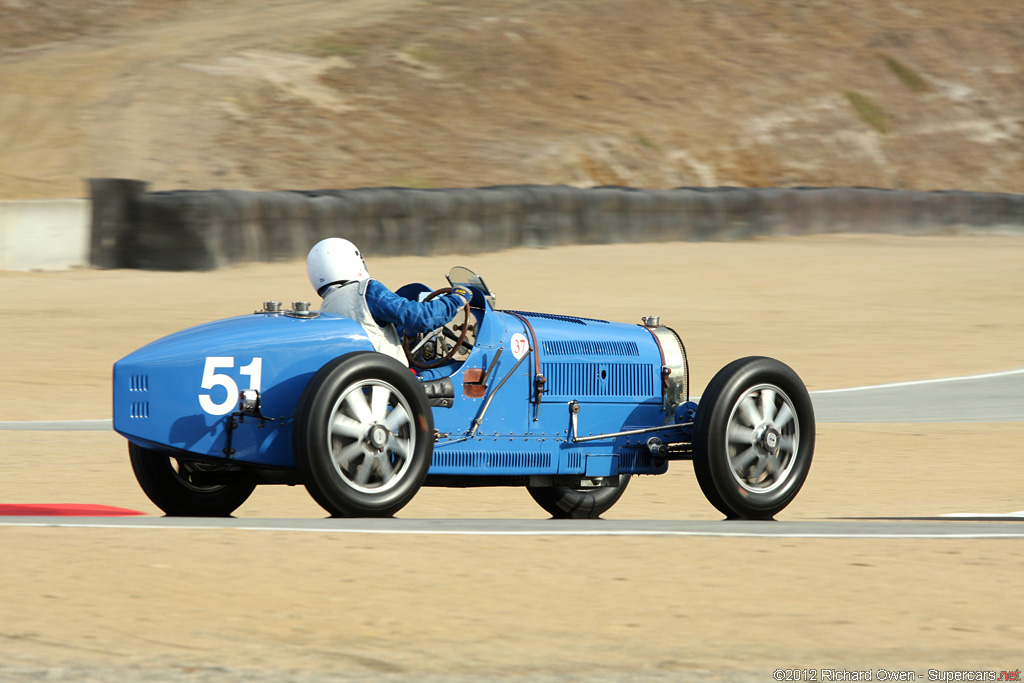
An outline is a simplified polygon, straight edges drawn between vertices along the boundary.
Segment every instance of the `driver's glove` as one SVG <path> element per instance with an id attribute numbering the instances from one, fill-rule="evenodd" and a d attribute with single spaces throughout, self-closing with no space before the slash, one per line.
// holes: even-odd
<path id="1" fill-rule="evenodd" d="M 461 286 L 457 286 L 452 289 L 451 295 L 456 296 L 461 298 L 462 300 L 461 306 L 464 306 L 469 303 L 472 298 L 472 292 L 466 288 Z"/>

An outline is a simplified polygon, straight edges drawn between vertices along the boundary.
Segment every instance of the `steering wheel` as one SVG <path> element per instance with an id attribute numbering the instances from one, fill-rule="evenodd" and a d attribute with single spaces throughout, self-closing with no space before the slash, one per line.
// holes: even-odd
<path id="1" fill-rule="evenodd" d="M 417 336 L 411 337 L 407 335 L 403 337 L 402 345 L 411 366 L 420 369 L 427 369 L 437 367 L 453 358 L 464 343 L 468 334 L 472 317 L 469 301 L 462 307 L 463 321 L 460 335 L 448 327 L 457 319 L 458 313 L 446 324 L 432 331 L 424 334 L 421 339 Z M 453 292 L 451 287 L 444 287 L 434 291 L 424 298 L 424 302 L 431 300 L 435 297 Z M 444 338 L 456 341 L 448 348 Z M 456 325 L 455 330 L 460 328 Z"/>

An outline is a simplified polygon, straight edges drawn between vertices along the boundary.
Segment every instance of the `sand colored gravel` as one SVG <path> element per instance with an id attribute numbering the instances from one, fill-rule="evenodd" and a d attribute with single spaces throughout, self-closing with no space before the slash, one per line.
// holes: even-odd
<path id="1" fill-rule="evenodd" d="M 0 674 L 79 677 L 99 671 L 103 680 L 143 680 L 170 669 L 187 681 L 253 677 L 329 680 L 331 671 L 412 680 L 427 674 L 491 678 L 579 675 L 626 680 L 734 677 L 768 681 L 774 668 L 1016 669 L 1021 666 L 1024 546 L 1018 541 L 424 537 L 299 534 L 289 532 L 0 528 Z M 448 264 L 465 264 L 485 275 L 503 306 L 638 322 L 640 315 L 660 314 L 686 341 L 697 394 L 720 366 L 741 355 L 766 353 L 791 363 L 814 390 L 1024 367 L 1024 238 L 1011 236 L 855 237 L 841 235 L 728 243 L 591 246 L 452 257 L 368 259 L 371 272 L 394 286 L 412 279 L 441 287 Z M 109 372 L 114 360 L 155 337 L 205 320 L 252 311 L 263 299 L 311 299 L 301 262 L 248 265 L 210 273 L 103 271 L 0 274 L 0 346 L 5 360 L 0 405 L 4 420 L 109 418 Z M 964 425 L 820 425 L 815 462 L 806 486 L 780 520 L 934 515 L 965 511 L 1005 512 L 1024 509 L 1018 478 L 1024 423 Z M 110 432 L 0 432 L 0 503 L 70 502 L 118 505 L 158 514 L 133 480 L 123 439 Z M 699 492 L 688 463 L 677 463 L 667 476 L 636 479 L 608 519 L 717 519 Z M 540 518 L 544 514 L 523 491 L 424 489 L 401 517 Z M 318 517 L 324 515 L 301 487 L 260 488 L 237 514 L 246 517 Z"/>

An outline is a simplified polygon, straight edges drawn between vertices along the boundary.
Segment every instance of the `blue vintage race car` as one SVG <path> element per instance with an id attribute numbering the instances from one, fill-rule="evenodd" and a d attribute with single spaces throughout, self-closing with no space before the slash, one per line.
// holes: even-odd
<path id="1" fill-rule="evenodd" d="M 556 518 L 598 517 L 616 503 L 633 475 L 665 474 L 671 461 L 692 460 L 700 487 L 711 504 L 729 518 L 771 518 L 792 501 L 807 477 L 816 433 L 812 406 L 805 385 L 788 366 L 767 357 L 742 358 L 726 366 L 711 381 L 697 405 L 689 400 L 687 356 L 679 336 L 653 316 L 638 325 L 569 316 L 496 309 L 494 296 L 481 277 L 459 266 L 448 273 L 449 284 L 469 288 L 472 299 L 449 325 L 404 342 L 413 368 L 438 368 L 442 378 L 424 382 L 400 362 L 374 351 L 361 325 L 347 317 L 313 311 L 302 301 L 285 310 L 279 302 L 267 302 L 259 312 L 192 327 L 148 344 L 115 363 L 113 381 L 113 428 L 127 438 L 134 473 L 149 498 L 168 515 L 225 516 L 242 504 L 258 484 L 301 484 L 333 516 L 393 516 L 424 486 L 524 486 L 541 507 Z M 411 283 L 397 293 L 418 300 L 447 292 Z"/>

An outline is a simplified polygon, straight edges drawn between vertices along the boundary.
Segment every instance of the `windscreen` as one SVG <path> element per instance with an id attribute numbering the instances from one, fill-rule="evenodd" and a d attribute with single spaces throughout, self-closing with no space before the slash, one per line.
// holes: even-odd
<path id="1" fill-rule="evenodd" d="M 455 266 L 449 271 L 447 278 L 451 286 L 463 285 L 472 287 L 481 291 L 488 300 L 493 308 L 495 304 L 495 296 L 489 289 L 483 279 L 470 269 L 459 266 Z"/>

